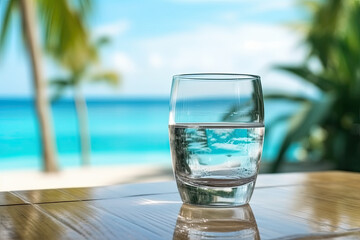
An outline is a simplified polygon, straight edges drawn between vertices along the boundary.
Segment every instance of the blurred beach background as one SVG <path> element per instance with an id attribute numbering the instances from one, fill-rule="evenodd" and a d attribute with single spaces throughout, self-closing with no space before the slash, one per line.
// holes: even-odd
<path id="1" fill-rule="evenodd" d="M 359 171 L 359 103 L 356 91 L 346 103 L 352 108 L 347 112 L 342 112 L 338 121 L 346 125 L 341 133 L 333 135 L 328 123 L 336 122 L 333 116 L 328 118 L 330 109 L 340 106 L 342 101 L 328 100 L 327 89 L 318 82 L 341 78 L 341 74 L 333 75 L 326 74 L 327 64 L 322 61 L 322 54 L 316 55 L 316 45 L 309 40 L 318 13 L 323 5 L 338 4 L 340 15 L 358 8 L 356 1 L 340 8 L 340 1 L 313 1 L 312 11 L 302 2 L 295 0 L 254 1 L 176 0 L 134 1 L 96 0 L 60 1 L 56 3 L 44 0 L 29 1 L 29 8 L 33 9 L 33 31 L 38 46 L 44 84 L 45 97 L 40 100 L 49 103 L 49 121 L 53 142 L 53 164 L 46 165 L 42 128 L 36 106 L 37 86 L 34 82 L 34 63 L 33 56 L 23 21 L 24 6 L 21 0 L 0 0 L 1 49 L 0 60 L 0 177 L 0 189 L 6 190 L 10 189 L 83 186 L 172 179 L 170 150 L 168 136 L 168 106 L 172 76 L 181 73 L 210 72 L 250 73 L 261 76 L 265 97 L 265 125 L 267 129 L 262 161 L 262 172 L 291 171 L 306 171 L 328 169 L 339 169 Z M 343 165 L 337 163 L 347 154 L 328 155 L 323 153 L 329 146 L 327 139 L 333 137 L 331 142 L 353 153 L 355 161 Z M 359 57 L 351 58 L 354 75 L 346 75 L 350 80 L 346 89 L 359 88 Z M 336 26 L 329 24 L 335 31 L 329 31 L 340 38 L 347 33 L 337 34 Z M 360 44 L 356 35 L 351 46 L 355 49 Z M 334 18 L 335 10 L 328 8 L 328 18 Z M 351 131 L 354 137 L 348 141 L 344 133 Z M 325 44 L 330 34 L 316 42 Z M 26 185 L 32 178 L 41 183 Z M 58 15 L 54 9 L 61 9 L 59 5 L 66 9 Z M 347 149 L 347 141 L 355 142 Z M 343 126 L 333 124 L 338 130 Z M 43 178 L 54 171 L 50 178 Z M 69 174 L 61 179 L 64 172 Z M 343 59 L 337 58 L 342 63 Z"/>

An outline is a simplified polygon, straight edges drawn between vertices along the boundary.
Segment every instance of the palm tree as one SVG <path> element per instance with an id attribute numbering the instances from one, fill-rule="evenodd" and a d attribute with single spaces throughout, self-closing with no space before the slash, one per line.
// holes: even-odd
<path id="1" fill-rule="evenodd" d="M 43 37 L 43 42 L 47 51 L 55 55 L 72 45 L 81 43 L 86 37 L 84 27 L 81 20 L 90 9 L 90 0 L 78 0 L 70 5 L 67 0 L 47 1 L 49 0 L 37 0 L 36 3 L 32 0 L 9 0 L 5 9 L 0 35 L 0 48 L 3 49 L 10 25 L 12 16 L 19 10 L 22 24 L 21 27 L 23 38 L 30 57 L 30 62 L 32 67 L 33 81 L 35 93 L 35 100 L 40 130 L 44 168 L 45 172 L 53 172 L 58 170 L 57 162 L 55 156 L 56 148 L 54 143 L 51 116 L 49 110 L 49 105 L 46 96 L 46 89 L 43 74 L 43 67 L 41 61 L 42 52 L 36 34 L 38 25 L 36 21 L 35 9 L 38 10 L 44 32 Z M 72 10 L 74 6 L 77 6 L 80 14 Z"/>
<path id="2" fill-rule="evenodd" d="M 301 103 L 303 107 L 297 114 L 286 117 L 290 123 L 290 128 L 285 137 L 271 171 L 277 171 L 284 160 L 285 153 L 293 143 L 301 143 L 303 148 L 308 152 L 308 158 L 323 159 L 333 162 L 336 168 L 341 170 L 360 171 L 360 38 L 360 1 L 329 0 L 327 1 L 316 1 L 306 2 L 312 11 L 313 18 L 310 25 L 305 25 L 305 43 L 309 48 L 309 55 L 300 66 L 278 66 L 278 69 L 284 70 L 300 77 L 317 88 L 321 94 L 321 99 L 313 99 L 300 96 L 292 96 L 284 94 L 272 94 L 267 96 L 268 99 L 284 100 Z M 286 118 L 281 116 L 282 120 Z"/>
<path id="3" fill-rule="evenodd" d="M 94 44 L 83 45 L 75 50 L 70 48 L 68 50 L 73 52 L 82 53 L 74 56 L 71 58 L 58 58 L 60 64 L 70 73 L 68 77 L 62 77 L 51 80 L 51 84 L 56 88 L 56 91 L 53 100 L 59 99 L 67 88 L 73 89 L 75 106 L 77 116 L 79 131 L 81 153 L 82 165 L 85 166 L 90 166 L 90 158 L 91 144 L 88 123 L 88 117 L 86 101 L 81 88 L 84 83 L 99 82 L 101 81 L 111 85 L 118 85 L 120 78 L 116 71 L 99 69 L 95 65 L 99 59 L 98 49 L 109 41 L 107 38 L 103 37 L 98 39 Z M 79 57 L 77 56 L 88 56 L 87 58 Z M 62 53 L 66 55 L 68 53 L 64 52 Z M 96 72 L 92 70 L 97 69 Z"/>

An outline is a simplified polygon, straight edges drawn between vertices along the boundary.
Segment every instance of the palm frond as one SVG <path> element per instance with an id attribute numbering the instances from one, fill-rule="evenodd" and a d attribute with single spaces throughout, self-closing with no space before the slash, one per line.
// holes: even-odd
<path id="1" fill-rule="evenodd" d="M 72 85 L 72 80 L 69 78 L 54 78 L 49 81 L 51 87 L 55 87 L 62 86 L 67 87 Z"/>
<path id="2" fill-rule="evenodd" d="M 78 0 L 74 2 L 76 3 L 74 4 L 76 4 L 80 14 L 83 19 L 86 18 L 89 13 L 90 11 L 91 13 L 92 7 L 92 1 L 90 0 Z"/>
<path id="3" fill-rule="evenodd" d="M 18 1 L 16 0 L 9 0 L 8 3 L 8 4 L 4 12 L 4 16 L 1 22 L 2 22 L 0 34 L 0 52 L 4 49 L 5 41 L 7 37 L 8 31 L 11 24 L 11 20 L 12 14 L 18 7 Z"/>
<path id="4" fill-rule="evenodd" d="M 61 99 L 60 98 L 64 95 L 64 92 L 66 88 L 62 86 L 58 86 L 60 87 L 57 87 L 55 92 L 50 98 L 50 100 L 52 103 L 57 101 Z"/>
<path id="5" fill-rule="evenodd" d="M 111 39 L 110 38 L 106 36 L 102 36 L 95 40 L 94 45 L 97 48 L 99 48 L 110 43 L 111 41 Z"/>
<path id="6" fill-rule="evenodd" d="M 109 70 L 102 70 L 104 71 L 100 71 L 93 74 L 88 78 L 90 82 L 104 82 L 110 85 L 111 85 L 115 86 L 119 84 L 121 80 L 121 78 L 117 72 Z"/>
<path id="7" fill-rule="evenodd" d="M 264 98 L 268 100 L 283 100 L 302 103 L 307 103 L 311 101 L 310 99 L 304 96 L 295 96 L 288 94 L 274 93 L 276 94 L 268 94 L 264 95 Z"/>
<path id="8" fill-rule="evenodd" d="M 320 89 L 324 91 L 326 91 L 333 88 L 337 86 L 335 82 L 330 81 L 326 78 L 320 75 L 316 74 L 309 70 L 307 66 L 285 66 L 279 65 L 275 67 L 280 70 L 286 71 L 295 75 L 310 83 L 311 83 Z"/>
<path id="9" fill-rule="evenodd" d="M 56 78 L 49 81 L 51 88 L 52 86 L 55 90 L 54 94 L 51 97 L 51 102 L 54 102 L 60 99 L 66 89 L 67 88 L 71 86 L 71 80 L 68 78 Z"/>
<path id="10" fill-rule="evenodd" d="M 246 113 L 242 115 L 249 115 L 251 111 L 253 108 L 253 101 L 252 103 L 251 99 L 240 104 L 236 104 L 232 105 L 230 109 L 222 117 L 222 121 L 230 122 L 234 122 L 238 120 L 240 118 L 238 114 L 235 113 L 238 113 L 240 111 Z"/>
<path id="11" fill-rule="evenodd" d="M 266 132 L 265 137 L 268 138 L 268 136 L 271 136 L 271 134 L 274 128 L 275 127 L 279 124 L 281 124 L 286 121 L 290 121 L 289 120 L 292 116 L 292 114 L 290 113 L 285 113 L 287 114 L 282 114 L 276 117 L 272 121 L 267 123 L 266 126 Z"/>
<path id="12" fill-rule="evenodd" d="M 308 11 L 309 11 L 313 14 L 314 14 L 318 11 L 321 6 L 319 2 L 320 1 L 307 0 L 304 0 L 300 1 L 300 4 L 305 7 L 306 7 Z"/>
<path id="13" fill-rule="evenodd" d="M 358 58 L 358 56 L 354 56 L 355 54 L 354 55 L 351 48 L 350 50 L 350 46 L 344 41 L 342 40 L 338 40 L 333 44 L 336 46 L 333 51 L 334 55 L 333 59 L 335 68 L 333 68 L 333 71 L 336 71 L 334 75 L 338 77 L 337 78 L 333 80 L 337 80 L 341 85 L 348 85 L 353 81 L 351 80 L 356 79 L 356 63 L 356 58 Z"/>
<path id="14" fill-rule="evenodd" d="M 234 102 L 233 104 L 227 112 L 222 116 L 221 120 L 224 121 L 230 122 L 243 121 L 249 121 L 258 120 L 262 121 L 264 118 L 264 104 L 262 96 L 262 92 L 261 85 L 260 85 L 255 82 L 253 82 L 253 94 L 247 100 L 240 102 Z"/>
<path id="15" fill-rule="evenodd" d="M 326 95 L 323 100 L 316 102 L 309 103 L 299 112 L 290 120 L 290 129 L 288 130 L 281 146 L 277 157 L 273 164 L 271 171 L 276 172 L 284 160 L 284 155 L 291 145 L 291 144 L 304 138 L 308 136 L 311 129 L 314 126 L 321 123 L 328 115 L 334 103 L 335 98 L 331 95 Z"/>
<path id="16" fill-rule="evenodd" d="M 337 30 L 338 30 L 341 24 L 342 16 L 341 17 L 343 7 L 344 5 L 344 1 L 334 0 L 330 0 L 325 3 L 327 4 L 322 4 L 314 14 L 314 18 L 310 29 L 306 41 L 309 45 L 311 49 L 311 55 L 318 57 L 324 68 L 327 68 L 329 65 L 329 61 L 331 58 L 331 53 L 332 45 L 336 37 Z"/>
<path id="17" fill-rule="evenodd" d="M 321 127 L 327 133 L 321 144 L 326 150 L 321 152 L 322 159 L 336 162 L 338 169 L 358 171 L 360 151 L 358 151 L 359 141 L 358 136 L 354 137 L 354 132 L 349 130 L 360 121 L 359 114 L 360 88 L 360 1 L 326 0 L 306 0 L 310 5 L 312 17 L 304 42 L 309 50 L 308 57 L 304 59 L 304 64 L 299 66 L 281 66 L 277 68 L 296 75 L 318 87 L 323 94 L 334 99 L 329 101 L 328 105 L 323 105 L 319 102 L 309 102 L 305 104 L 304 112 L 300 113 L 293 117 L 291 126 L 284 139 L 278 156 L 273 167 L 274 172 L 279 167 L 288 148 L 296 141 L 304 140 L 312 127 Z M 313 59 L 318 60 L 321 67 L 319 71 L 314 71 L 310 68 Z M 315 143 L 308 142 L 308 146 Z M 282 99 L 279 95 L 275 98 Z"/>
<path id="18" fill-rule="evenodd" d="M 39 0 L 39 5 L 44 31 L 44 41 L 45 49 L 59 61 L 73 67 L 75 69 L 79 70 L 89 58 L 89 51 L 88 34 L 80 14 L 77 13 L 66 0 L 49 1 L 47 0 Z"/>

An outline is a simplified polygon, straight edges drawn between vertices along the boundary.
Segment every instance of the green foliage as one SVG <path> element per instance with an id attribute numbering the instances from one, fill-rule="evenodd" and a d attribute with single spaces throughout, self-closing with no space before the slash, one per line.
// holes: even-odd
<path id="1" fill-rule="evenodd" d="M 83 165 L 90 165 L 90 153 L 91 147 L 89 129 L 88 131 L 87 110 L 85 98 L 81 91 L 82 84 L 86 82 L 97 82 L 102 81 L 111 85 L 115 85 L 119 83 L 120 79 L 119 75 L 116 71 L 99 69 L 96 65 L 99 61 L 99 48 L 109 42 L 109 38 L 103 37 L 91 43 L 89 35 L 86 30 L 84 21 L 82 21 L 86 12 L 89 7 L 90 1 L 78 0 L 79 4 L 84 1 L 85 5 L 80 5 L 79 11 L 73 10 L 72 19 L 64 20 L 73 23 L 75 27 L 72 29 L 65 29 L 59 23 L 59 32 L 63 34 L 70 34 L 69 39 L 59 44 L 56 37 L 51 34 L 48 34 L 49 43 L 46 48 L 52 55 L 59 65 L 68 72 L 68 77 L 55 79 L 51 81 L 51 86 L 55 87 L 55 94 L 52 100 L 57 100 L 62 96 L 65 89 L 72 88 L 73 90 L 79 130 L 82 160 Z M 52 16 L 48 15 L 49 21 L 54 20 Z M 55 42 L 56 48 L 53 48 L 52 43 Z M 68 7 L 68 5 L 64 5 L 63 7 Z M 79 32 L 75 29 L 80 29 Z M 57 20 L 60 21 L 61 17 Z"/>
<path id="2" fill-rule="evenodd" d="M 77 59 L 77 56 L 73 56 L 72 61 L 61 61 L 62 59 L 61 57 L 59 62 L 62 66 L 62 67 L 69 71 L 69 77 L 65 78 L 56 78 L 51 80 L 50 84 L 56 89 L 54 97 L 53 95 L 53 100 L 56 100 L 60 98 L 66 88 L 75 88 L 79 87 L 82 83 L 86 82 L 90 83 L 103 82 L 108 84 L 114 86 L 118 85 L 120 81 L 120 76 L 116 71 L 112 70 L 102 69 L 98 68 L 97 64 L 99 56 L 98 52 L 100 47 L 106 43 L 110 40 L 106 38 L 101 38 L 97 40 L 92 45 L 87 40 L 86 44 L 83 49 L 78 49 L 80 51 L 86 52 L 82 55 L 87 55 L 86 51 L 90 51 L 90 53 L 93 57 L 85 60 L 81 59 Z M 73 62 L 78 62 L 74 65 Z"/>
<path id="3" fill-rule="evenodd" d="M 37 0 L 37 4 L 39 9 L 39 14 L 43 28 L 44 49 L 59 62 L 66 62 L 79 70 L 82 66 L 84 61 L 94 57 L 90 50 L 84 51 L 84 48 L 89 47 L 87 43 L 89 36 L 85 25 L 84 20 L 91 6 L 90 1 L 86 0 L 69 1 L 67 0 L 56 1 L 42 0 Z"/>
<path id="4" fill-rule="evenodd" d="M 45 49 L 47 53 L 62 61 L 73 61 L 72 56 L 76 55 L 77 60 L 81 59 L 85 60 L 92 56 L 87 52 L 82 51 L 88 38 L 88 34 L 84 25 L 83 26 L 83 21 L 91 7 L 91 0 L 75 0 L 77 1 L 61 0 L 52 1 L 46 0 L 34 0 L 34 4 L 36 8 L 39 18 L 38 22 L 41 28 L 41 40 L 43 48 Z M 5 16 L 1 19 L 2 21 L 0 35 L 0 51 L 4 48 L 6 39 L 8 35 L 8 31 L 11 25 L 11 21 L 15 12 L 19 10 L 20 4 L 19 0 L 9 0 L 4 11 L 0 16 Z M 66 50 L 70 48 L 72 52 Z M 75 60 L 72 64 L 76 64 Z"/>
<path id="5" fill-rule="evenodd" d="M 0 51 L 2 51 L 4 49 L 6 37 L 7 37 L 9 28 L 11 24 L 11 20 L 13 12 L 14 12 L 18 9 L 19 5 L 19 2 L 16 0 L 10 0 L 5 10 L 3 20 L 2 18 L 2 22 L 0 34 Z"/>
<path id="6" fill-rule="evenodd" d="M 315 100 L 301 97 L 284 95 L 279 94 L 267 96 L 269 98 L 300 102 L 303 104 L 303 109 L 290 118 L 290 128 L 286 135 L 272 170 L 277 171 L 284 159 L 284 154 L 294 142 L 299 142 L 309 152 L 309 156 L 317 156 L 321 159 L 334 162 L 337 168 L 341 170 L 360 171 L 360 40 L 360 1 L 353 1 L 329 0 L 327 1 L 307 1 L 306 5 L 311 7 L 313 18 L 311 23 L 306 28 L 306 36 L 305 43 L 309 48 L 309 55 L 301 66 L 279 66 L 277 68 L 291 73 L 314 85 L 322 94 L 322 100 Z M 313 70 L 314 60 L 320 66 L 317 70 Z M 315 141 L 316 135 L 320 131 L 322 137 Z M 321 153 L 316 155 L 314 152 Z"/>
<path id="7" fill-rule="evenodd" d="M 71 77 L 60 79 L 54 79 L 51 84 L 57 88 L 56 98 L 60 97 L 65 88 L 77 85 L 86 79 L 90 82 L 104 81 L 112 85 L 117 84 L 120 78 L 115 71 L 107 70 L 100 70 L 96 72 L 90 72 L 89 67 L 95 65 L 99 59 L 98 52 L 98 48 L 109 42 L 109 38 L 103 37 L 98 39 L 93 43 L 89 42 L 90 37 L 86 25 L 84 21 L 91 10 L 91 0 L 58 0 L 54 1 L 44 0 L 34 0 L 35 5 L 39 18 L 39 24 L 41 27 L 41 40 L 44 50 L 60 65 L 71 73 Z M 6 40 L 14 13 L 19 9 L 20 5 L 19 0 L 9 0 L 4 10 L 0 28 L 0 51 L 4 49 Z"/>
<path id="8" fill-rule="evenodd" d="M 119 75 L 115 71 L 109 70 L 103 70 L 95 73 L 91 76 L 89 76 L 89 80 L 92 82 L 97 82 L 101 81 L 105 82 L 110 85 L 117 85 L 119 82 Z"/>

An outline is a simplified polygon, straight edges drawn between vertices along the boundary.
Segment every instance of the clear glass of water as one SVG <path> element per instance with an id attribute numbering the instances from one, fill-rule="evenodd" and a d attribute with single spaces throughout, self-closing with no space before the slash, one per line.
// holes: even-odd
<path id="1" fill-rule="evenodd" d="M 169 129 L 170 143 L 172 157 L 173 169 L 179 192 L 184 203 L 206 206 L 222 206 L 227 207 L 243 205 L 249 202 L 254 189 L 259 167 L 262 152 L 264 132 L 264 105 L 260 77 L 255 75 L 239 74 L 182 74 L 173 77 L 170 104 Z"/>

